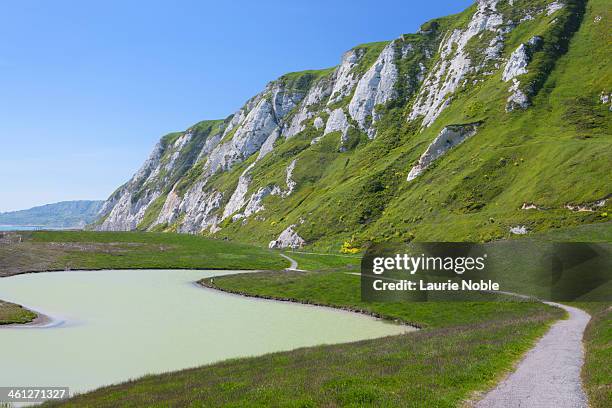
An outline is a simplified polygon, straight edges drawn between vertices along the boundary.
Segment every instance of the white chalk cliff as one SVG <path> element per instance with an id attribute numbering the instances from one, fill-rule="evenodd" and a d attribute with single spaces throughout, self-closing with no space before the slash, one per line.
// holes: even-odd
<path id="1" fill-rule="evenodd" d="M 438 169 L 433 163 L 446 160 L 451 150 L 462 144 L 461 150 L 477 144 L 491 112 L 512 118 L 529 108 L 553 67 L 551 51 L 563 48 L 562 40 L 572 36 L 558 36 L 560 43 L 551 44 L 547 30 L 563 29 L 576 9 L 570 1 L 477 0 L 473 6 L 457 16 L 435 19 L 424 24 L 417 33 L 403 35 L 389 41 L 359 45 L 343 54 L 337 66 L 327 69 L 289 73 L 269 83 L 233 114 L 222 120 L 203 121 L 184 131 L 164 136 L 135 175 L 107 199 L 93 228 L 100 230 L 148 230 L 193 233 L 229 238 L 244 234 L 249 238 L 253 236 L 275 248 L 299 247 L 323 236 L 315 233 L 319 223 L 337 223 L 340 231 L 344 220 L 328 220 L 325 212 L 342 201 L 330 193 L 340 181 L 350 183 L 357 189 L 373 177 L 370 171 L 386 172 L 381 164 L 402 166 L 392 170 L 408 189 L 430 179 Z M 612 111 L 611 87 L 602 83 L 594 99 Z M 370 211 L 358 220 L 365 230 L 383 215 L 381 211 Z M 357 160 L 354 155 L 360 148 L 370 156 Z M 374 193 L 379 194 L 394 183 L 386 181 Z M 312 205 L 313 197 L 326 194 L 330 195 Z M 359 206 L 362 197 L 356 196 L 351 205 Z M 478 94 L 485 87 L 489 95 Z M 356 161 L 362 167 L 354 169 Z"/>

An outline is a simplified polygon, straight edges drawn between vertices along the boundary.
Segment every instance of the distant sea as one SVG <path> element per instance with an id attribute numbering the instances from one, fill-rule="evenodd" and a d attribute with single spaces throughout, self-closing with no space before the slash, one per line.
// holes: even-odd
<path id="1" fill-rule="evenodd" d="M 17 225 L 0 225 L 0 231 L 21 231 L 46 230 L 57 230 L 70 229 L 68 228 L 55 227 L 41 226 L 35 226 L 27 225 L 29 226 Z M 70 228 L 73 229 L 75 228 Z"/>

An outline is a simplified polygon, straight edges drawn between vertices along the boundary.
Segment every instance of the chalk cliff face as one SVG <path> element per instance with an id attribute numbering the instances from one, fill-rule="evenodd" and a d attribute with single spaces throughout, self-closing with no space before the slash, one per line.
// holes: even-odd
<path id="1" fill-rule="evenodd" d="M 564 124 L 556 146 L 567 143 L 568 150 L 602 165 L 608 158 L 594 144 L 576 146 L 578 133 L 582 139 L 608 134 L 610 81 L 604 66 L 582 74 L 598 78 L 582 88 L 571 87 L 564 73 L 572 71 L 576 55 L 595 60 L 583 47 L 604 38 L 609 16 L 602 0 L 592 0 L 587 15 L 584 0 L 480 0 L 462 13 L 426 22 L 416 34 L 405 34 L 391 41 L 360 45 L 344 53 L 337 68 L 291 73 L 274 80 L 227 119 L 200 122 L 188 130 L 163 136 L 139 171 L 104 202 L 100 218 L 92 227 L 101 230 L 148 230 L 193 233 L 257 242 L 274 248 L 297 247 L 310 244 L 333 245 L 345 240 L 366 242 L 375 236 L 400 239 L 433 236 L 427 224 L 449 219 L 474 224 L 475 240 L 506 236 L 513 225 L 526 225 L 525 231 L 537 230 L 537 219 L 528 219 L 520 204 L 530 202 L 540 208 L 563 208 L 566 203 L 592 202 L 611 193 L 603 178 L 597 182 L 598 165 L 588 167 L 592 185 L 571 189 L 553 178 L 545 185 L 527 188 L 530 168 L 542 168 L 542 157 L 547 157 L 545 175 L 568 170 L 571 165 L 558 154 L 530 153 L 521 146 L 545 146 L 535 139 L 549 137 L 551 124 Z M 581 178 L 580 166 L 573 165 L 568 182 Z M 502 193 L 506 190 L 520 191 L 524 196 L 510 197 Z M 560 114 L 557 122 L 550 122 L 546 111 Z M 488 221 L 505 215 L 509 219 L 498 224 Z M 609 52 L 609 45 L 602 41 L 599 53 Z M 584 111 L 594 118 L 582 122 Z M 564 215 L 550 214 L 553 219 L 566 219 Z"/>

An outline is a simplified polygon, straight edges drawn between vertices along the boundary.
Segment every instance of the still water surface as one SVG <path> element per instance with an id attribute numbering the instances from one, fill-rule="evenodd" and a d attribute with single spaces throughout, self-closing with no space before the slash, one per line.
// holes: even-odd
<path id="1" fill-rule="evenodd" d="M 0 299 L 18 303 L 51 316 L 57 325 L 50 327 L 6 327 L 0 329 L 0 386 L 69 386 L 72 394 L 151 373 L 158 373 L 196 366 L 234 357 L 249 356 L 313 345 L 345 342 L 403 333 L 407 328 L 360 315 L 324 308 L 288 303 L 245 298 L 199 287 L 193 284 L 200 278 L 231 273 L 226 271 L 142 270 L 138 271 L 88 271 L 29 274 L 0 279 Z"/>
<path id="2" fill-rule="evenodd" d="M 0 231 L 21 231 L 40 230 L 44 228 L 45 227 L 39 226 L 26 226 L 4 225 L 0 225 Z"/>

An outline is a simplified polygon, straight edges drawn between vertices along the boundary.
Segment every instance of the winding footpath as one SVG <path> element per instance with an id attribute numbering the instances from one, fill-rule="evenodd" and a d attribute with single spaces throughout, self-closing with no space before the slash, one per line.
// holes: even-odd
<path id="1" fill-rule="evenodd" d="M 582 386 L 580 374 L 584 359 L 584 350 L 582 340 L 585 328 L 592 317 L 587 313 L 577 308 L 551 302 L 543 302 L 549 305 L 561 308 L 567 311 L 569 315 L 568 319 L 558 321 L 550 329 L 526 355 L 518 365 L 515 371 L 488 393 L 476 404 L 477 408 L 574 408 L 588 407 L 587 399 Z"/>
<path id="2" fill-rule="evenodd" d="M 539 300 L 545 304 L 563 309 L 568 313 L 568 317 L 553 324 L 549 330 L 525 356 L 519 363 L 516 370 L 485 395 L 480 401 L 475 404 L 475 408 L 588 408 L 588 400 L 582 386 L 581 371 L 584 361 L 583 334 L 592 316 L 583 310 L 562 304 Z M 529 296 L 508 292 L 499 292 L 520 298 L 529 299 Z M 359 276 L 359 273 L 346 273 Z"/>
<path id="3" fill-rule="evenodd" d="M 299 269 L 298 270 L 298 265 L 297 261 L 290 257 L 284 254 L 280 254 L 280 256 L 290 261 L 290 266 L 284 270 L 289 271 L 307 272 L 305 270 Z"/>

